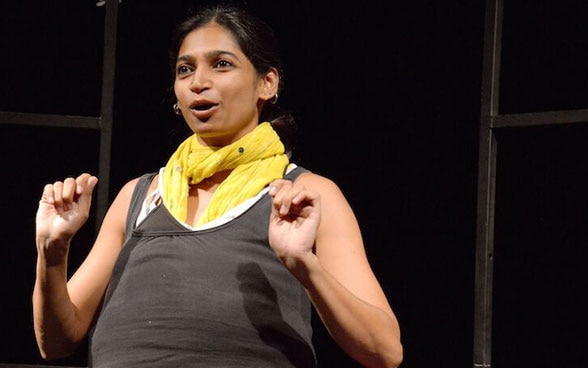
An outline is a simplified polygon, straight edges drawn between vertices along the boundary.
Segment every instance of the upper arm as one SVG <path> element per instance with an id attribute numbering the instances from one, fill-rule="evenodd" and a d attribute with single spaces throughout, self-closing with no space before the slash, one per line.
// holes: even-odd
<path id="1" fill-rule="evenodd" d="M 68 291 L 72 302 L 75 307 L 80 329 L 78 334 L 86 334 L 97 312 L 109 282 L 115 262 L 124 243 L 126 220 L 131 197 L 138 179 L 133 179 L 124 185 L 107 211 L 93 246 L 85 259 L 68 282 Z"/>
<path id="2" fill-rule="evenodd" d="M 374 274 L 366 254 L 360 227 L 356 217 L 349 203 L 340 189 L 332 180 L 315 174 L 304 174 L 299 177 L 300 182 L 308 188 L 319 193 L 321 198 L 321 220 L 316 239 L 316 254 L 321 264 L 336 280 L 357 297 L 368 303 L 380 308 L 387 313 L 393 316 L 392 310 L 378 280 Z"/>

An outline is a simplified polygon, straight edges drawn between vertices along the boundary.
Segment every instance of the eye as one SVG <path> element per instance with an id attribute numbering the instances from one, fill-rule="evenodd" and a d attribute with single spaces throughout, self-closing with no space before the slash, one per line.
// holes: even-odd
<path id="1" fill-rule="evenodd" d="M 176 70 L 176 75 L 179 76 L 185 75 L 188 74 L 193 71 L 193 68 L 185 64 L 181 64 L 183 65 L 179 65 Z"/>
<path id="2" fill-rule="evenodd" d="M 234 65 L 229 61 L 225 59 L 219 59 L 214 65 L 215 68 L 220 69 L 224 69 L 230 67 Z"/>

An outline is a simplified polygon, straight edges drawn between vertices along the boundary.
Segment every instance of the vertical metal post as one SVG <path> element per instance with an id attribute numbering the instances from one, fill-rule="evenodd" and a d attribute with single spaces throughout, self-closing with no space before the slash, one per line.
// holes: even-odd
<path id="1" fill-rule="evenodd" d="M 105 6 L 104 48 L 103 55 L 103 66 L 101 104 L 100 129 L 99 175 L 100 181 L 98 185 L 96 221 L 96 232 L 98 231 L 108 207 L 109 199 L 110 168 L 111 156 L 113 111 L 114 89 L 116 57 L 117 23 L 119 0 L 107 0 Z"/>
<path id="2" fill-rule="evenodd" d="M 498 114 L 502 20 L 502 0 L 486 0 L 483 66 L 479 142 L 479 152 L 476 243 L 474 329 L 474 368 L 491 367 L 492 317 L 492 292 L 493 270 L 494 233 L 495 197 L 496 161 L 497 142 L 493 130 L 493 120 Z"/>

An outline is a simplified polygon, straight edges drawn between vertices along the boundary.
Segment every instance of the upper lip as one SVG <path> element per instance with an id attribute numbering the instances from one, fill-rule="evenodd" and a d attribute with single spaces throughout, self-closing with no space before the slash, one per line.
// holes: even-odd
<path id="1" fill-rule="evenodd" d="M 189 106 L 189 108 L 195 110 L 200 111 L 207 110 L 217 105 L 218 104 L 214 102 L 206 99 L 200 99 L 193 101 Z"/>

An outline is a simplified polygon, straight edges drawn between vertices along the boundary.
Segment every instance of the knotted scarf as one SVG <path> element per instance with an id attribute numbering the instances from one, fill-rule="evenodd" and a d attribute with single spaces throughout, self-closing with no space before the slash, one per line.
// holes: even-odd
<path id="1" fill-rule="evenodd" d="M 196 184 L 218 172 L 233 169 L 228 177 L 217 187 L 205 211 L 200 218 L 196 225 L 204 224 L 217 218 L 233 207 L 254 196 L 273 180 L 282 177 L 289 160 L 285 153 L 285 149 L 279 137 L 268 121 L 260 124 L 252 131 L 230 145 L 219 147 L 211 147 L 200 144 L 195 134 L 183 141 L 172 155 L 164 168 L 162 182 L 162 197 L 164 204 L 170 212 L 178 221 L 186 222 L 187 216 L 187 202 L 191 185 Z"/>

